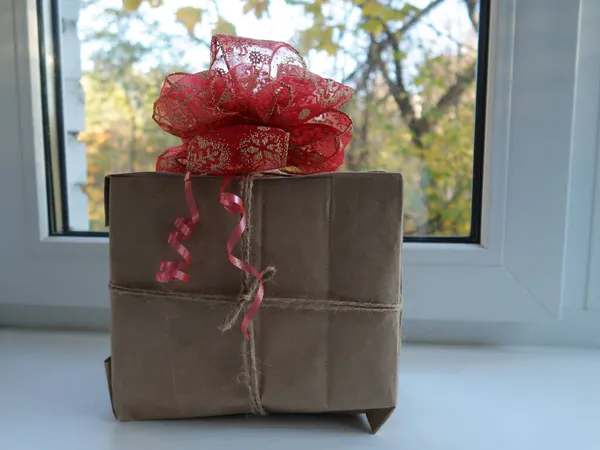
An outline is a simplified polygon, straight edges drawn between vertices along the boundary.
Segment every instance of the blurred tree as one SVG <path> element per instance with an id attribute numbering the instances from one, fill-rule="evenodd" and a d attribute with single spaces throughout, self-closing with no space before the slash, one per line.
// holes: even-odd
<path id="1" fill-rule="evenodd" d="M 104 230 L 103 192 L 104 178 L 107 173 L 154 170 L 156 156 L 166 148 L 179 144 L 177 139 L 158 128 L 152 118 L 152 104 L 158 96 L 165 77 L 171 72 L 183 70 L 187 68 L 164 62 L 160 52 L 169 48 L 172 39 L 167 35 L 156 36 L 143 45 L 126 38 L 134 20 L 144 22 L 150 29 L 158 27 L 156 23 L 145 23 L 141 15 L 132 15 L 119 9 L 105 8 L 98 20 L 111 25 L 84 35 L 84 42 L 101 44 L 91 55 L 92 68 L 85 71 L 81 81 L 85 93 L 86 125 L 79 138 L 86 146 L 88 165 L 88 183 L 84 188 L 89 198 L 88 206 L 92 230 Z M 139 64 L 145 64 L 151 68 L 144 71 Z"/>
<path id="2" fill-rule="evenodd" d="M 470 231 L 473 153 L 476 57 L 476 36 L 479 26 L 479 0 L 431 0 L 427 3 L 403 0 L 284 0 L 310 20 L 310 26 L 298 31 L 292 43 L 305 55 L 323 51 L 352 70 L 342 80 L 356 89 L 355 97 L 347 109 L 355 122 L 354 138 L 348 149 L 345 170 L 384 169 L 402 171 L 406 179 L 406 234 L 466 236 Z M 147 20 L 141 10 L 149 7 L 160 8 L 172 0 L 124 0 L 122 9 L 104 8 L 105 24 L 85 37 L 85 41 L 97 47 L 92 57 L 93 69 L 86 71 L 83 81 L 86 95 L 86 129 L 81 138 L 88 145 L 90 213 L 94 229 L 102 225 L 101 181 L 105 173 L 120 170 L 152 170 L 156 155 L 176 142 L 152 123 L 151 106 L 159 91 L 163 78 L 170 72 L 187 69 L 174 63 L 182 60 L 176 40 L 181 38 Z M 172 20 L 179 22 L 188 40 L 208 44 L 212 32 L 235 33 L 235 27 L 222 16 L 216 0 L 207 0 L 177 9 Z M 429 14 L 446 2 L 455 2 L 472 27 L 471 35 L 453 36 L 451 32 L 439 29 L 426 20 Z M 246 0 L 242 11 L 259 19 L 271 13 L 272 0 Z M 416 31 L 428 28 L 453 46 L 428 46 Z M 131 29 L 144 35 L 144 42 L 131 37 Z M 88 2 L 97 6 L 101 1 Z"/>

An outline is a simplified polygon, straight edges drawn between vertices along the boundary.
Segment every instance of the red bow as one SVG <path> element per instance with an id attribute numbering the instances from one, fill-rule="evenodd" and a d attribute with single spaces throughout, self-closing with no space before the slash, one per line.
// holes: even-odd
<path id="1" fill-rule="evenodd" d="M 208 70 L 196 74 L 176 73 L 167 77 L 154 107 L 154 120 L 165 131 L 182 139 L 182 145 L 168 149 L 157 160 L 157 171 L 184 172 L 219 175 L 259 172 L 276 169 L 291 173 L 315 173 L 337 170 L 343 162 L 344 150 L 351 138 L 352 120 L 339 109 L 352 98 L 352 88 L 309 72 L 297 51 L 285 43 L 216 35 L 211 42 L 211 62 Z"/>

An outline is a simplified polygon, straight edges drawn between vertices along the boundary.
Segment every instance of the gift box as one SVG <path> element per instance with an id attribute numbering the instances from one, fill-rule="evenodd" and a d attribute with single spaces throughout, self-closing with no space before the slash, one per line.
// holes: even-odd
<path id="1" fill-rule="evenodd" d="M 182 145 L 166 150 L 158 159 L 157 172 L 110 175 L 106 180 L 105 203 L 110 232 L 111 357 L 105 363 L 115 418 L 123 421 L 186 418 L 237 414 L 318 413 L 365 413 L 374 433 L 395 409 L 401 320 L 402 175 L 382 172 L 347 173 L 333 172 L 343 162 L 343 151 L 351 136 L 351 121 L 338 108 L 350 98 L 346 87 L 318 77 L 293 62 L 302 60 L 286 44 L 216 35 L 211 46 L 211 69 L 201 74 L 176 74 L 168 78 L 154 109 L 155 119 L 162 128 L 182 138 Z"/>
<path id="2" fill-rule="evenodd" d="M 239 300 L 244 275 L 228 261 L 225 245 L 238 220 L 217 202 L 221 180 L 215 177 L 193 177 L 192 184 L 203 226 L 185 243 L 193 257 L 189 266 L 189 283 L 162 285 L 153 278 L 160 261 L 174 251 L 164 238 L 172 231 L 172 217 L 186 214 L 186 201 L 182 194 L 183 175 L 140 172 L 109 177 L 110 261 L 112 324 L 112 354 L 109 379 L 115 416 L 121 420 L 184 418 L 246 413 L 365 412 L 376 430 L 396 406 L 396 393 L 401 311 L 400 281 L 402 216 L 402 177 L 394 173 L 337 173 L 298 177 L 259 178 L 253 181 L 250 250 L 250 260 L 255 267 L 276 267 L 276 273 L 271 282 L 265 282 L 265 297 L 253 322 L 253 339 L 249 342 L 238 327 L 222 332 L 220 326 Z"/>

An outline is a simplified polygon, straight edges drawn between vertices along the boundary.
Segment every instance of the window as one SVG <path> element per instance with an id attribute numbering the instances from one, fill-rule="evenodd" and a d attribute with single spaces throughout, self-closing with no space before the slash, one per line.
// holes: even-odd
<path id="1" fill-rule="evenodd" d="M 401 168 L 410 180 L 408 231 L 403 257 L 406 330 L 422 339 L 497 340 L 599 344 L 599 194 L 600 56 L 598 52 L 600 5 L 596 0 L 495 0 L 476 2 L 449 0 L 379 2 L 397 7 L 410 17 L 432 4 L 432 8 L 401 45 L 402 72 L 416 122 L 453 85 L 459 80 L 452 70 L 468 67 L 475 59 L 466 46 L 477 47 L 479 68 L 487 55 L 487 65 L 443 114 L 434 114 L 428 143 L 448 150 L 430 154 L 426 165 L 412 154 L 412 139 L 398 105 L 381 67 L 397 82 L 389 41 L 377 69 L 362 81 L 370 36 L 385 40 L 386 28 L 401 26 L 397 15 L 382 22 L 365 18 L 389 13 L 366 1 L 291 2 L 272 0 L 270 12 L 257 19 L 265 2 L 252 1 L 245 16 L 242 1 L 208 2 L 176 0 L 124 2 L 131 12 L 123 11 L 123 1 L 46 0 L 0 1 L 0 63 L 4 69 L 0 82 L 0 201 L 0 247 L 4 262 L 0 277 L 0 323 L 31 323 L 32 311 L 42 325 L 107 326 L 108 239 L 103 235 L 97 182 L 108 171 L 151 169 L 156 154 L 170 144 L 169 137 L 156 129 L 141 106 L 155 97 L 163 75 L 177 64 L 201 68 L 208 54 L 203 44 L 215 26 L 222 30 L 235 26 L 240 35 L 252 35 L 251 26 L 275 39 L 294 39 L 300 48 L 325 46 L 306 55 L 312 70 L 359 85 L 352 113 L 356 122 L 355 145 L 348 151 L 348 168 Z M 325 17 L 335 3 L 354 11 L 342 23 L 354 31 L 360 22 L 366 27 L 341 40 L 336 27 L 328 40 L 328 21 L 315 21 L 319 7 Z M 459 182 L 463 196 L 451 207 L 443 204 L 444 219 L 420 228 L 441 211 L 431 199 L 451 199 Z M 144 21 L 168 21 L 158 42 L 143 29 Z M 439 191 L 421 191 L 420 180 L 439 182 Z M 113 39 L 120 25 L 139 38 Z M 135 62 L 116 70 L 109 65 L 132 56 Z M 286 25 L 285 35 L 275 35 L 268 26 Z M 120 84 L 125 79 L 139 87 L 128 92 Z M 365 124 L 361 111 L 368 114 L 366 138 L 360 137 Z M 477 42 L 469 10 L 478 24 L 479 38 Z M 93 70 L 96 56 L 105 65 L 103 70 Z M 106 84 L 89 89 L 93 77 Z M 118 17 L 105 27 L 107 13 Z M 137 57 L 149 48 L 157 55 Z M 422 68 L 425 57 L 436 61 Z M 96 44 L 85 40 L 97 33 Z"/>
<path id="2" fill-rule="evenodd" d="M 45 97 L 49 128 L 51 117 L 55 120 L 56 137 L 47 144 L 49 169 L 51 228 L 57 234 L 78 235 L 104 231 L 103 184 L 106 173 L 153 170 L 157 156 L 166 148 L 177 145 L 177 138 L 167 135 L 153 123 L 151 110 L 165 76 L 175 71 L 196 72 L 207 69 L 210 34 L 236 32 L 244 36 L 292 42 L 307 59 L 310 70 L 346 83 L 355 89 L 354 101 L 346 108 L 355 122 L 354 138 L 348 149 L 344 170 L 388 170 L 405 172 L 407 193 L 405 230 L 407 241 L 458 242 L 480 242 L 489 12 L 489 0 L 448 0 L 424 1 L 338 0 L 307 2 L 280 0 L 181 1 L 49 0 L 49 14 L 42 13 L 42 26 L 53 30 L 52 43 L 42 40 L 42 44 L 53 49 L 53 65 L 45 67 L 47 89 L 56 91 L 54 97 Z"/>

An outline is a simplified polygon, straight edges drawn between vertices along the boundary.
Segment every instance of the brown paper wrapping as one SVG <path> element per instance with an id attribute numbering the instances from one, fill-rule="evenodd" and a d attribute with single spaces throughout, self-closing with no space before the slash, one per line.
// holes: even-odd
<path id="1" fill-rule="evenodd" d="M 266 285 L 265 301 L 254 321 L 257 378 L 262 406 L 269 413 L 365 412 L 375 433 L 396 407 L 397 371 L 400 340 L 401 310 L 402 175 L 398 174 L 369 172 L 364 173 L 333 173 L 310 176 L 257 178 L 253 183 L 252 208 L 251 263 L 259 270 L 270 263 L 278 269 L 274 280 Z M 106 213 L 110 220 L 110 269 L 111 295 L 112 321 L 112 357 L 106 362 L 114 414 L 120 420 L 173 419 L 251 413 L 242 356 L 243 336 L 237 324 L 231 331 L 221 332 L 218 327 L 234 305 L 242 282 L 242 272 L 230 264 L 224 245 L 240 219 L 226 212 L 219 202 L 220 178 L 195 176 L 192 183 L 201 219 L 186 247 L 192 252 L 189 283 L 157 283 L 154 278 L 161 260 L 176 260 L 178 255 L 166 242 L 176 216 L 187 216 L 182 175 L 158 173 L 115 174 L 107 178 Z M 359 305 L 390 307 L 388 311 L 336 311 L 334 307 L 318 310 L 268 305 L 271 297 L 341 300 Z M 202 296 L 224 296 L 222 301 L 202 301 Z M 238 192 L 238 181 L 231 181 L 228 191 Z"/>

